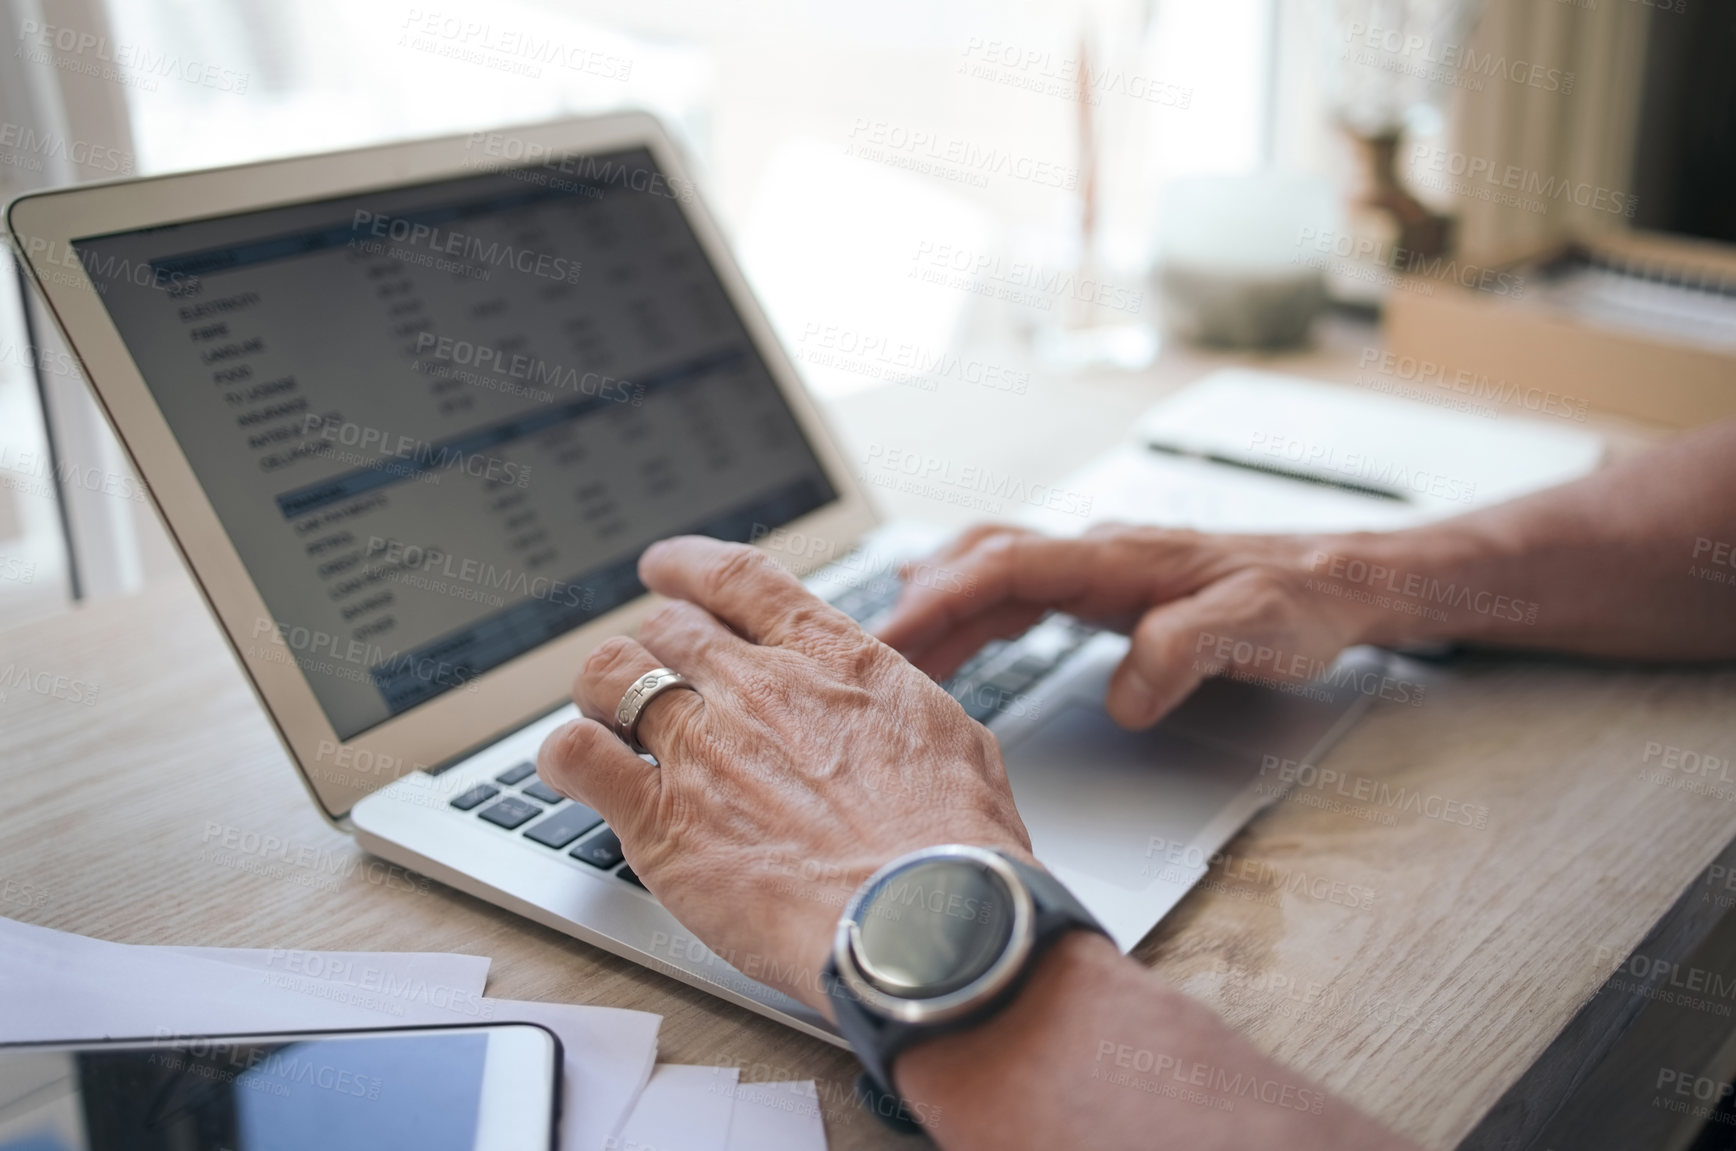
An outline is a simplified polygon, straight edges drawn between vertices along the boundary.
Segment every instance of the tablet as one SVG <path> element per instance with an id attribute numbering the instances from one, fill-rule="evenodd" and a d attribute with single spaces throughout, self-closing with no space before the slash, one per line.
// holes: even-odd
<path id="1" fill-rule="evenodd" d="M 397 1146 L 425 1151 L 499 1151 L 554 1146 L 561 1051 L 558 1039 L 544 1028 L 526 1024 L 214 1037 L 185 1037 L 70 1044 L 32 1044 L 0 1048 L 0 1148 L 36 1151 L 170 1151 L 268 1151 L 315 1148 L 321 1151 L 370 1151 Z"/>

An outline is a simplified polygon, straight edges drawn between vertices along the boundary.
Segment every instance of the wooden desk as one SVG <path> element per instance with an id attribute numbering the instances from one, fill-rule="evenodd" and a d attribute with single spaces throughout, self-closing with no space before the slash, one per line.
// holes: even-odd
<path id="1" fill-rule="evenodd" d="M 1429 1147 L 1450 1148 L 1520 1074 L 1736 829 L 1736 806 L 1639 778 L 1648 743 L 1736 758 L 1736 672 L 1591 668 L 1560 661 L 1479 657 L 1437 671 L 1420 707 L 1381 702 L 1325 762 L 1346 784 L 1301 788 L 1236 839 L 1226 859 L 1136 953 L 1282 1060 Z M 663 1060 L 743 1066 L 745 1080 L 816 1077 L 832 1148 L 909 1147 L 849 1105 L 854 1062 L 843 1053 L 438 884 L 423 893 L 369 881 L 368 873 L 279 865 L 221 846 L 225 828 L 272 837 L 332 862 L 360 858 L 351 842 L 320 820 L 191 586 L 180 578 L 146 592 L 0 632 L 2 682 L 39 672 L 0 702 L 0 914 L 128 943 L 472 952 L 493 957 L 492 995 L 650 1009 L 664 1015 Z M 1154 383 L 1111 396 L 1104 385 L 1044 401 L 1060 411 L 1100 401 L 1112 414 L 1148 404 Z M 1486 811 L 1479 828 L 1430 817 L 1449 801 Z M 1353 797 L 1384 784 L 1392 795 L 1418 794 L 1423 810 Z M 1055 441 L 1040 434 L 1023 449 L 1032 458 Z M 1098 442 L 1118 433 L 1099 413 Z"/>

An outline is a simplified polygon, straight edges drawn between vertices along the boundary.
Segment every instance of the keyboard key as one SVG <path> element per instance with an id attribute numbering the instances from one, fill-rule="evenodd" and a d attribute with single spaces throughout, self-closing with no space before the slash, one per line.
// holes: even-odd
<path id="1" fill-rule="evenodd" d="M 509 796 L 479 813 L 481 818 L 508 830 L 515 829 L 543 811 L 540 806 L 515 796 Z"/>
<path id="2" fill-rule="evenodd" d="M 1008 669 L 984 681 L 978 690 L 989 692 L 1001 698 L 1003 706 L 1014 697 L 1019 696 L 1032 686 L 1039 677 L 1020 674 L 1016 669 Z"/>
<path id="3" fill-rule="evenodd" d="M 970 689 L 957 696 L 967 715 L 973 720 L 985 724 L 997 714 L 1000 709 L 1001 700 L 998 693 L 982 685 L 972 685 Z"/>
<path id="4" fill-rule="evenodd" d="M 1068 622 L 1062 617 L 1051 617 L 1036 626 L 1018 641 L 1022 656 L 1052 667 L 1089 637 L 1089 633 Z"/>
<path id="5" fill-rule="evenodd" d="M 1052 617 L 1015 642 L 993 641 L 972 657 L 942 687 L 957 699 L 971 718 L 985 724 L 1004 711 L 1016 710 L 1016 705 L 1032 688 L 1097 632 L 1094 628 L 1067 622 L 1065 617 Z"/>
<path id="6" fill-rule="evenodd" d="M 582 843 L 568 854 L 574 858 L 604 870 L 610 869 L 624 859 L 619 839 L 612 829 L 604 828 L 603 831 Z"/>
<path id="7" fill-rule="evenodd" d="M 533 763 L 527 761 L 519 764 L 498 775 L 495 780 L 501 784 L 509 786 L 515 785 L 535 773 L 536 768 Z"/>
<path id="8" fill-rule="evenodd" d="M 1055 668 L 1060 659 L 1039 659 L 1025 654 L 1016 660 L 1010 667 L 999 674 L 996 679 L 1014 679 L 1021 680 L 1025 686 L 1036 681 Z"/>
<path id="9" fill-rule="evenodd" d="M 629 866 L 623 865 L 620 870 L 616 873 L 617 877 L 639 887 L 643 890 L 648 890 L 645 884 Z"/>
<path id="10" fill-rule="evenodd" d="M 463 811 L 468 811 L 476 807 L 499 793 L 499 789 L 486 783 L 482 783 L 474 786 L 451 801 L 451 806 Z"/>
<path id="11" fill-rule="evenodd" d="M 888 573 L 872 577 L 863 583 L 847 589 L 831 601 L 833 605 L 859 623 L 863 623 L 892 607 L 902 592 L 903 582 L 894 574 Z"/>
<path id="12" fill-rule="evenodd" d="M 561 810 L 524 833 L 526 838 L 553 849 L 561 849 L 602 822 L 601 815 L 589 808 L 575 803 Z"/>
<path id="13" fill-rule="evenodd" d="M 560 793 L 549 787 L 543 781 L 539 780 L 523 788 L 523 793 L 546 804 L 558 804 L 566 798 Z"/>
<path id="14" fill-rule="evenodd" d="M 1007 646 L 1007 641 L 995 640 L 986 645 L 962 664 L 952 677 L 942 683 L 941 687 L 957 697 L 959 690 L 967 689 L 971 683 L 978 679 L 980 674 Z"/>

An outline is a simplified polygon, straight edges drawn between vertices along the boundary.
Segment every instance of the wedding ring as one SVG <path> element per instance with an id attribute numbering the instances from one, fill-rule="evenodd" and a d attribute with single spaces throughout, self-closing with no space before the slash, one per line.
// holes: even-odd
<path id="1" fill-rule="evenodd" d="M 636 734 L 640 719 L 649 703 L 665 691 L 680 688 L 698 691 L 686 678 L 669 668 L 659 667 L 647 672 L 634 681 L 624 694 L 615 712 L 615 732 L 635 753 L 646 754 L 649 750 L 639 742 Z"/>

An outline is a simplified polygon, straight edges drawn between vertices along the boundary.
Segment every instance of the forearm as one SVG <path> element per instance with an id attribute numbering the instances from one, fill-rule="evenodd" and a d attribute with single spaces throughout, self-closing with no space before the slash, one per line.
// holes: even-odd
<path id="1" fill-rule="evenodd" d="M 901 1091 L 946 1151 L 1089 1146 L 1098 1149 L 1286 1147 L 1296 1149 L 1406 1148 L 1407 1144 L 1300 1076 L 1262 1055 L 1209 1011 L 1126 958 L 1102 937 L 1076 933 L 1064 938 L 1040 964 L 1016 1000 L 996 1017 L 967 1031 L 923 1042 L 900 1055 L 894 1070 Z"/>
<path id="2" fill-rule="evenodd" d="M 1368 642 L 1399 644 L 1447 639 L 1623 658 L 1678 659 L 1736 658 L 1736 468 L 1735 422 L 1679 437 L 1658 450 L 1600 471 L 1578 482 L 1423 528 L 1384 534 L 1367 533 L 1322 539 L 1312 565 L 1321 579 L 1351 584 L 1371 598 Z"/>

